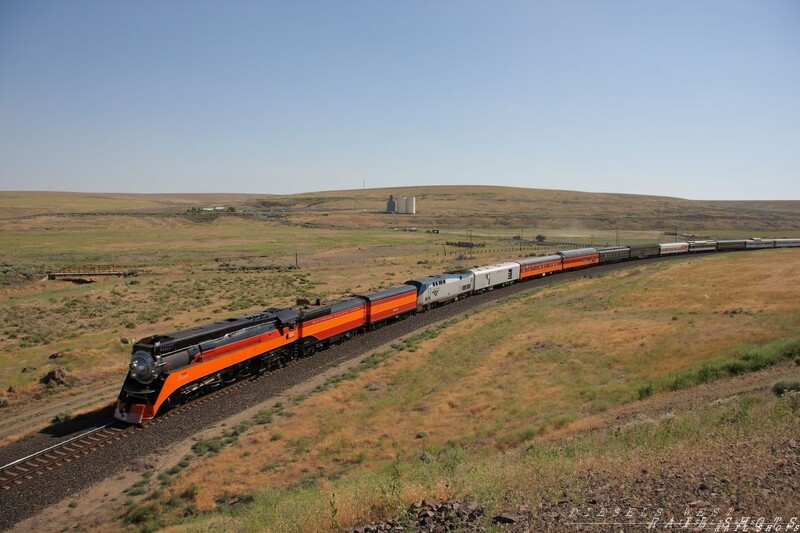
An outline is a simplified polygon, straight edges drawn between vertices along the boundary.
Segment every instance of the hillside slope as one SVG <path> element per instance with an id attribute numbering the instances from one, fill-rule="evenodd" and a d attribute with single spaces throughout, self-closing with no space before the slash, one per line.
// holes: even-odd
<path id="1" fill-rule="evenodd" d="M 239 212 L 234 216 L 252 216 L 337 227 L 384 227 L 388 225 L 427 227 L 462 227 L 467 224 L 476 227 L 515 228 L 525 227 L 548 228 L 576 227 L 603 230 L 653 230 L 689 232 L 706 231 L 795 231 L 800 230 L 800 200 L 749 201 L 705 201 L 653 196 L 485 186 L 426 186 L 325 192 L 285 195 L 205 194 L 94 194 L 27 192 L 0 192 L 0 219 L 34 215 L 101 212 L 124 213 L 182 213 L 191 208 L 200 209 L 215 205 L 235 206 Z M 415 196 L 417 200 L 417 216 L 385 215 L 386 202 L 390 194 L 397 196 Z M 469 213 L 468 222 L 463 219 Z"/>

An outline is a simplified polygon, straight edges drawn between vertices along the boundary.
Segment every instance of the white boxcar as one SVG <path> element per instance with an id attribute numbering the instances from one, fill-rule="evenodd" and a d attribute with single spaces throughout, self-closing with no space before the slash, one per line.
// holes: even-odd
<path id="1" fill-rule="evenodd" d="M 468 269 L 474 276 L 474 282 L 473 289 L 476 291 L 482 291 L 513 282 L 519 279 L 520 275 L 520 264 L 513 262 L 504 263 L 479 267 Z"/>
<path id="2" fill-rule="evenodd" d="M 468 271 L 452 273 L 430 276 L 414 280 L 405 281 L 406 284 L 417 286 L 417 297 L 418 307 L 426 308 L 458 299 L 471 293 L 473 288 L 474 275 Z"/>
<path id="3" fill-rule="evenodd" d="M 672 243 L 659 244 L 660 250 L 660 255 L 664 255 L 685 253 L 689 253 L 689 244 L 685 242 L 678 242 Z"/>

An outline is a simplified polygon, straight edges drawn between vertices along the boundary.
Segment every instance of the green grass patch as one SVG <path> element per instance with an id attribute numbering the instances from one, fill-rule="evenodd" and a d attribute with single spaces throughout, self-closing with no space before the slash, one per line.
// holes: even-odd
<path id="1" fill-rule="evenodd" d="M 783 361 L 792 359 L 800 355 L 800 338 L 793 337 L 770 342 L 762 346 L 740 348 L 728 355 L 709 360 L 686 369 L 678 374 L 662 378 L 656 381 L 655 387 L 660 390 L 680 390 L 722 378 L 760 370 Z"/>
<path id="2" fill-rule="evenodd" d="M 196 442 L 191 448 L 197 456 L 202 456 L 207 454 L 214 455 L 224 448 L 236 442 L 241 434 L 247 431 L 252 425 L 248 423 L 242 423 L 231 429 L 227 430 L 220 435 L 209 439 L 203 439 Z M 188 460 L 185 458 L 182 463 Z M 257 419 L 261 416 L 257 414 Z"/>

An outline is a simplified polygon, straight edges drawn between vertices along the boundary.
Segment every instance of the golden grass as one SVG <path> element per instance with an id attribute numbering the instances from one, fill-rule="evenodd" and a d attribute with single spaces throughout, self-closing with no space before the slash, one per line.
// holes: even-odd
<path id="1" fill-rule="evenodd" d="M 81 381 L 74 389 L 89 388 L 115 374 L 122 380 L 130 351 L 118 338 L 147 336 L 269 306 L 290 305 L 297 296 L 328 299 L 425 275 L 553 249 L 519 248 L 510 238 L 521 233 L 528 239 L 541 232 L 551 240 L 585 243 L 614 243 L 619 231 L 620 242 L 655 242 L 663 231 L 706 232 L 723 238 L 751 234 L 800 235 L 798 202 L 745 203 L 693 202 L 677 199 L 487 187 L 429 187 L 322 193 L 269 198 L 244 195 L 145 195 L 37 193 L 0 193 L 0 265 L 42 271 L 73 263 L 111 263 L 145 270 L 135 287 L 127 280 L 109 279 L 82 286 L 31 281 L 0 286 L 0 395 L 13 384 L 19 391 L 7 397 L 14 410 L 43 389 L 37 378 L 61 361 L 69 363 Z M 340 396 L 314 398 L 320 411 L 298 425 L 299 415 L 269 427 L 283 438 L 269 442 L 259 482 L 281 486 L 314 476 L 369 468 L 389 462 L 397 453 L 452 441 L 469 448 L 509 449 L 528 435 L 552 432 L 630 396 L 629 381 L 672 372 L 730 348 L 734 339 L 758 342 L 796 327 L 797 266 L 789 251 L 767 251 L 677 262 L 669 268 L 645 268 L 539 292 L 506 306 L 523 321 L 504 325 L 500 308 L 470 319 L 413 352 L 404 351 L 369 378 L 341 385 Z M 287 212 L 263 221 L 227 215 L 207 222 L 190 221 L 179 214 L 189 207 L 228 203 L 263 214 L 269 210 L 254 203 L 264 200 Z M 388 194 L 417 195 L 419 217 L 380 214 Z M 293 264 L 295 250 L 300 253 L 301 272 L 219 272 L 220 263 L 249 266 Z M 445 241 L 468 240 L 470 229 L 475 241 L 489 243 L 485 250 L 442 249 Z M 489 321 L 503 335 L 483 342 L 463 340 Z M 439 228 L 442 234 L 388 231 L 387 226 Z M 47 360 L 54 350 L 68 353 L 67 360 Z M 213 506 L 210 494 L 198 494 L 204 505 Z M 628 348 L 610 353 L 608 347 L 621 343 Z M 23 366 L 37 366 L 35 373 L 20 373 Z M 228 478 L 235 484 L 242 473 L 235 471 Z M 431 377 L 428 365 L 441 369 Z"/>
<path id="2" fill-rule="evenodd" d="M 349 477 L 384 468 L 397 458 L 412 461 L 426 450 L 452 446 L 480 455 L 506 450 L 636 397 L 636 387 L 646 381 L 671 374 L 744 345 L 756 344 L 794 334 L 800 313 L 800 257 L 795 250 L 709 256 L 632 269 L 538 291 L 471 316 L 442 332 L 438 337 L 398 353 L 377 368 L 317 394 L 291 409 L 291 417 L 278 416 L 272 424 L 250 430 L 232 447 L 187 469 L 175 481 L 168 494 L 179 494 L 190 486 L 198 486 L 197 509 L 213 509 L 220 494 L 286 489 L 308 480 L 324 485 L 342 474 Z M 351 524 L 363 518 L 364 494 L 338 494 L 340 524 Z M 440 492 L 405 486 L 400 499 L 405 502 L 424 492 L 429 496 L 444 496 L 453 489 L 442 485 Z M 740 308 L 746 312 L 725 313 Z"/>
<path id="3" fill-rule="evenodd" d="M 148 194 L 92 193 L 14 191 L 2 191 L 0 195 L 0 210 L 3 214 L 0 218 L 5 218 L 11 215 L 54 212 L 131 211 L 144 209 L 157 210 L 173 207 L 198 205 L 203 206 L 238 203 L 251 199 L 254 195 L 237 194 Z"/>
<path id="4" fill-rule="evenodd" d="M 530 239 L 539 230 L 558 228 L 563 236 L 603 231 L 600 242 L 613 242 L 616 230 L 648 230 L 653 232 L 678 230 L 685 233 L 713 230 L 720 232 L 733 229 L 799 231 L 800 201 L 744 202 L 696 201 L 665 197 L 487 186 L 435 186 L 323 192 L 281 196 L 221 194 L 148 195 L 9 192 L 0 192 L 0 219 L 45 212 L 138 211 L 176 212 L 191 207 L 205 207 L 211 205 L 234 205 L 239 209 L 265 213 L 296 224 L 311 224 L 325 227 L 374 228 L 391 226 L 424 228 L 437 227 L 507 228 L 512 236 L 525 227 Z M 417 216 L 384 214 L 388 194 L 417 196 Z M 466 223 L 465 213 L 471 215 Z"/>
<path id="5" fill-rule="evenodd" d="M 291 306 L 297 297 L 331 299 L 354 292 L 400 284 L 411 277 L 505 259 L 519 252 L 500 247 L 482 250 L 471 259 L 459 259 L 453 254 L 445 256 L 437 240 L 451 237 L 406 232 L 287 227 L 274 221 L 255 221 L 227 216 L 202 224 L 179 217 L 145 216 L 58 216 L 46 213 L 25 218 L 0 219 L 0 266 L 11 273 L 6 284 L 0 276 L 0 395 L 13 385 L 18 391 L 7 396 L 10 405 L 17 407 L 42 390 L 37 380 L 55 364 L 46 357 L 55 350 L 70 353 L 88 347 L 103 350 L 108 355 L 102 363 L 74 357 L 72 368 L 80 378 L 75 387 L 92 386 L 101 367 L 117 372 L 121 382 L 130 349 L 119 344 L 120 337 L 139 338 L 271 306 Z M 45 273 L 74 264 L 113 264 L 123 269 L 136 268 L 143 274 L 135 279 L 102 279 L 88 286 L 42 281 Z M 225 266 L 251 268 L 295 265 L 295 251 L 299 251 L 300 272 L 240 272 L 219 270 Z M 30 276 L 27 281 L 13 275 L 17 271 Z M 37 367 L 34 373 L 21 373 L 24 367 Z"/>

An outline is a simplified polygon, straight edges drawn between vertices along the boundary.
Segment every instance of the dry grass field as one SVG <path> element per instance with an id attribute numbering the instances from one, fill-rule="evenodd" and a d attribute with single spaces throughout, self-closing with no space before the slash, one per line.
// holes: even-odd
<path id="1" fill-rule="evenodd" d="M 398 190 L 367 190 L 270 197 L 246 195 L 145 195 L 0 192 L 0 394 L 6 407 L 0 409 L 0 441 L 16 432 L 2 425 L 8 413 L 59 403 L 55 398 L 79 395 L 94 387 L 111 387 L 125 372 L 129 349 L 120 339 L 141 337 L 269 306 L 291 305 L 297 297 L 332 298 L 358 290 L 400 283 L 411 277 L 584 244 L 605 244 L 675 240 L 664 231 L 718 236 L 765 235 L 800 235 L 798 202 L 693 202 L 679 199 L 488 187 L 427 187 Z M 124 278 L 96 278 L 87 284 L 44 280 L 47 271 L 105 263 L 138 275 Z M 388 194 L 418 196 L 418 217 L 382 214 Z M 71 372 L 71 387 L 46 388 L 38 382 L 41 377 L 58 366 Z M 449 241 L 471 241 L 484 246 L 472 249 L 448 246 Z M 538 232 L 547 236 L 546 246 L 537 246 L 532 239 Z M 226 208 L 222 213 L 201 211 L 212 205 Z M 109 400 L 100 396 L 87 409 Z M 59 360 L 48 359 L 56 351 L 65 355 Z M 414 225 L 419 231 L 400 231 Z M 39 419 L 30 429 L 48 420 Z"/>
<path id="2" fill-rule="evenodd" d="M 797 218 L 800 208 L 799 201 L 753 202 L 694 201 L 675 198 L 617 194 L 585 193 L 571 191 L 524 189 L 484 186 L 446 187 L 442 186 L 303 194 L 276 198 L 262 204 L 276 210 L 283 209 L 290 213 L 306 213 L 305 218 L 316 223 L 336 223 L 340 225 L 375 224 L 377 219 L 366 215 L 384 210 L 388 195 L 417 197 L 417 215 L 412 222 L 407 216 L 399 215 L 382 217 L 391 223 L 401 226 L 498 228 L 520 232 L 520 228 L 557 229 L 586 234 L 587 229 L 598 233 L 631 230 L 678 231 L 682 233 L 692 233 L 779 229 L 783 231 L 797 231 L 800 227 Z"/>
<path id="3" fill-rule="evenodd" d="M 275 409 L 214 439 L 197 442 L 194 452 L 168 474 L 155 479 L 148 471 L 139 487 L 149 487 L 146 498 L 125 510 L 123 520 L 130 524 L 185 524 L 180 530 L 241 530 L 304 531 L 328 529 L 333 505 L 336 525 L 346 526 L 392 516 L 420 498 L 468 497 L 501 505 L 509 490 L 530 505 L 558 485 L 559 478 L 585 467 L 574 457 L 529 454 L 572 428 L 580 429 L 594 418 L 645 398 L 757 369 L 800 354 L 796 327 L 800 320 L 800 255 L 794 249 L 698 257 L 636 268 L 539 290 L 396 343 L 391 350 L 366 361 L 361 370 L 337 379 L 309 397 Z M 675 435 L 658 427 L 633 430 L 629 438 L 642 447 L 625 453 L 646 455 L 653 438 L 662 451 L 690 445 L 702 427 L 717 432 L 717 418 L 682 420 Z M 580 443 L 582 459 L 597 467 L 623 466 L 614 456 L 621 445 L 610 435 L 589 437 Z M 783 420 L 790 433 L 797 429 L 798 418 Z M 227 501 L 250 502 L 230 510 Z M 759 407 L 774 417 L 773 404 Z"/>
<path id="4" fill-rule="evenodd" d="M 305 530 L 349 525 L 391 515 L 418 497 L 464 495 L 495 503 L 517 489 L 534 500 L 538 495 L 525 487 L 531 476 L 553 481 L 575 465 L 574 457 L 532 458 L 524 453 L 630 403 L 768 365 L 796 349 L 800 258 L 794 249 L 700 257 L 631 269 L 538 291 L 406 339 L 306 398 L 298 398 L 216 438 L 196 443 L 195 452 L 165 473 L 144 472 L 118 522 L 93 525 L 115 529 L 124 524 L 145 529 L 172 523 L 179 529 Z M 585 244 L 673 241 L 668 232 L 713 237 L 800 236 L 800 202 L 692 202 L 679 199 L 482 187 L 430 187 L 267 197 L 239 195 L 138 195 L 0 192 L 0 441 L 13 439 L 49 423 L 57 412 L 68 417 L 113 401 L 129 361 L 130 346 L 120 342 L 272 306 L 291 305 L 297 297 L 330 299 L 356 291 L 398 284 L 412 277 Z M 90 283 L 45 280 L 45 273 L 74 265 L 113 264 L 133 276 L 87 279 Z M 381 214 L 389 194 L 417 196 L 418 217 Z M 38 379 L 57 366 L 70 372 L 67 386 L 43 386 Z M 613 454 L 619 445 L 611 435 L 606 442 L 585 444 L 585 453 Z M 484 246 L 470 249 L 449 246 L 448 241 L 473 241 Z M 538 232 L 548 236 L 543 246 L 531 241 Z M 201 211 L 216 204 L 227 208 L 221 213 Z M 228 508 L 227 501 L 253 502 Z"/>

